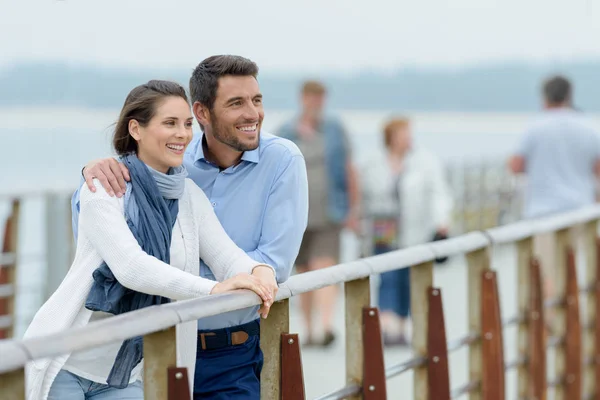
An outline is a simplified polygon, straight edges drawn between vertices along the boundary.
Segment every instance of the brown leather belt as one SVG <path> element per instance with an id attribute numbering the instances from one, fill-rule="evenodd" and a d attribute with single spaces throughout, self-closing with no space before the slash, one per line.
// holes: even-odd
<path id="1" fill-rule="evenodd" d="M 259 335 L 260 331 L 260 326 L 258 321 L 252 321 L 250 323 L 229 328 L 220 329 L 209 331 L 198 331 L 198 350 L 214 350 L 230 346 L 240 345 L 246 343 L 250 337 Z"/>

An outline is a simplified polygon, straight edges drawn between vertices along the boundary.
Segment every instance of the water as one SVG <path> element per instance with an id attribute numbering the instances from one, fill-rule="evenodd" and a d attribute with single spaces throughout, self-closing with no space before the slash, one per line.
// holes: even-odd
<path id="1" fill-rule="evenodd" d="M 78 184 L 81 168 L 91 159 L 110 156 L 111 125 L 118 116 L 118 110 L 104 110 L 61 108 L 45 109 L 0 109 L 0 135 L 2 142 L 0 149 L 0 192 L 14 191 L 25 188 L 54 187 L 64 186 L 73 187 Z M 460 113 L 416 113 L 408 115 L 414 122 L 415 144 L 428 148 L 446 162 L 475 161 L 504 158 L 516 148 L 520 134 L 534 116 L 529 114 Z M 349 133 L 358 163 L 362 162 L 376 151 L 380 150 L 382 141 L 381 129 L 386 119 L 396 113 L 385 111 L 343 111 L 338 113 Z M 289 111 L 267 110 L 263 129 L 271 132 L 294 113 Z M 594 122 L 600 129 L 600 114 L 594 117 Z"/>

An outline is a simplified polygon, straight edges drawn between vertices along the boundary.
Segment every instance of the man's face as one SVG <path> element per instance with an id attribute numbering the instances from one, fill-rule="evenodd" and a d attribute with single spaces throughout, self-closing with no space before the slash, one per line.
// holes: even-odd
<path id="1" fill-rule="evenodd" d="M 219 78 L 215 102 L 210 114 L 210 124 L 204 129 L 211 132 L 215 139 L 237 151 L 248 151 L 256 149 L 259 145 L 260 131 L 264 117 L 262 98 L 257 80 L 252 76 L 236 76 L 228 75 Z"/>
<path id="2" fill-rule="evenodd" d="M 325 100 L 325 93 L 315 93 L 309 92 L 302 95 L 302 101 L 304 113 L 310 116 L 315 117 L 320 117 L 323 111 Z"/>

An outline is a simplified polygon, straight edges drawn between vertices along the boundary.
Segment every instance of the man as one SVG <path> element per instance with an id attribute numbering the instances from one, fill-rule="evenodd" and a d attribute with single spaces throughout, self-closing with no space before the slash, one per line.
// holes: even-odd
<path id="1" fill-rule="evenodd" d="M 547 80 L 543 85 L 544 111 L 542 115 L 525 133 L 517 153 L 509 161 L 509 169 L 516 174 L 526 173 L 527 179 L 523 214 L 524 218 L 536 218 L 576 209 L 594 203 L 595 199 L 597 177 L 600 176 L 600 137 L 579 112 L 575 111 L 572 106 L 572 87 L 569 81 L 560 75 Z M 534 241 L 535 252 L 540 259 L 548 278 L 554 270 L 553 244 L 552 235 L 542 235 Z M 548 297 L 553 295 L 552 282 L 548 280 L 546 284 Z"/>
<path id="2" fill-rule="evenodd" d="M 275 267 L 277 283 L 284 282 L 289 277 L 307 222 L 308 207 L 307 182 L 304 158 L 297 147 L 287 140 L 261 132 L 264 113 L 261 94 L 257 80 L 258 68 L 252 61 L 238 56 L 222 55 L 207 58 L 196 67 L 190 80 L 190 91 L 194 115 L 204 133 L 197 136 L 187 149 L 184 162 L 191 179 L 202 188 L 214 206 L 215 212 L 228 235 L 252 258 Z M 199 338 L 194 388 L 194 398 L 209 399 L 259 399 L 260 375 L 263 359 L 259 344 L 257 307 L 198 320 Z M 84 170 L 84 176 L 89 187 L 93 178 L 98 178 L 107 190 L 111 190 L 119 196 L 123 195 L 128 174 L 122 165 L 112 158 L 90 163 Z M 277 286 L 271 269 L 261 268 L 253 272 L 276 292 Z M 200 276 L 216 280 L 208 267 L 202 262 L 200 268 Z M 78 207 L 76 194 L 73 205 L 75 215 Z"/>
<path id="3" fill-rule="evenodd" d="M 320 82 L 308 81 L 303 86 L 301 94 L 302 113 L 281 127 L 277 133 L 281 136 L 295 142 L 303 153 L 306 160 L 309 189 L 309 213 L 307 230 L 304 236 L 296 264 L 299 271 L 313 271 L 331 266 L 339 262 L 340 246 L 340 232 L 344 226 L 357 232 L 359 218 L 359 193 L 356 174 L 352 164 L 350 146 L 346 133 L 339 121 L 323 116 L 326 89 Z M 335 339 L 332 324 L 333 315 L 337 293 L 337 286 L 332 286 L 301 295 L 302 310 L 308 334 L 307 344 L 330 345 Z M 320 308 L 324 333 L 322 341 L 315 340 L 312 325 L 312 312 L 315 305 Z"/>

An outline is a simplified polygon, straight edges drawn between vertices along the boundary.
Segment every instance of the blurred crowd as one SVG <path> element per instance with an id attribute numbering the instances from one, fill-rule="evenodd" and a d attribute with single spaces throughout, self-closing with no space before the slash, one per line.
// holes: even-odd
<path id="1" fill-rule="evenodd" d="M 305 81 L 300 90 L 300 109 L 294 117 L 279 127 L 275 134 L 294 141 L 305 157 L 309 188 L 309 213 L 308 224 L 296 263 L 297 272 L 313 271 L 334 265 L 340 261 L 340 235 L 344 229 L 351 231 L 359 238 L 362 256 L 376 255 L 419 244 L 447 238 L 451 228 L 453 199 L 440 158 L 427 149 L 414 145 L 411 119 L 404 115 L 391 116 L 381 129 L 380 139 L 385 151 L 359 164 L 355 162 L 346 129 L 340 119 L 326 112 L 327 89 L 321 81 Z M 520 143 L 507 164 L 511 173 L 525 175 L 526 182 L 523 218 L 537 218 L 586 206 L 596 201 L 596 183 L 600 173 L 600 135 L 574 106 L 572 84 L 564 76 L 551 76 L 543 83 L 541 93 L 542 113 L 523 133 Z M 378 280 L 376 303 L 380 310 L 384 345 L 409 346 L 410 312 L 410 267 L 400 269 L 382 274 Z M 301 306 L 307 335 L 305 346 L 328 346 L 336 340 L 333 320 L 339 287 L 332 286 L 302 295 Z M 553 266 L 552 235 L 535 238 L 535 253 L 542 261 L 546 277 L 550 277 Z M 546 278 L 546 297 L 553 294 L 552 279 Z M 320 325 L 317 331 L 313 317 L 319 313 Z"/>

